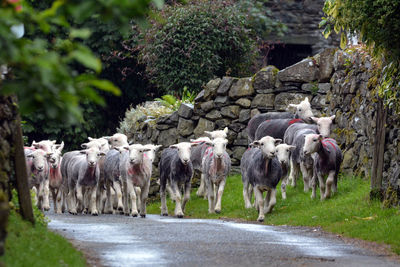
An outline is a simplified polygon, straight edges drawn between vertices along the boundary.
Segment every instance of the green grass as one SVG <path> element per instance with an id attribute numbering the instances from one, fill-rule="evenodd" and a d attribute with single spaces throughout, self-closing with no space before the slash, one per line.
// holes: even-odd
<path id="1" fill-rule="evenodd" d="M 29 222 L 23 221 L 19 215 L 14 211 L 12 211 L 9 218 L 8 229 L 8 235 L 6 241 L 5 255 L 0 258 L 0 267 L 2 262 L 4 262 L 6 266 L 12 267 L 23 266 L 36 266 L 40 267 L 47 266 L 86 266 L 86 262 L 81 252 L 79 252 L 65 239 L 59 235 L 49 231 L 45 225 L 37 224 L 33 227 Z"/>
<path id="2" fill-rule="evenodd" d="M 277 203 L 272 213 L 266 215 L 264 224 L 273 225 L 318 226 L 327 231 L 340 234 L 344 236 L 389 244 L 395 253 L 400 254 L 400 211 L 394 208 L 382 209 L 380 201 L 371 201 L 368 196 L 370 185 L 368 181 L 358 178 L 340 178 L 338 185 L 338 192 L 332 198 L 325 201 L 319 201 L 319 189 L 317 189 L 317 199 L 310 199 L 311 192 L 303 193 L 303 184 L 299 180 L 297 188 L 287 187 L 287 199 L 283 201 L 279 189 L 277 195 Z M 208 214 L 208 201 L 196 196 L 197 187 L 192 190 L 191 199 L 187 204 L 185 216 L 196 218 L 237 218 L 249 221 L 256 221 L 258 213 L 254 208 L 245 210 L 242 192 L 241 175 L 235 175 L 228 178 L 222 201 L 222 210 L 220 214 Z M 160 214 L 160 201 L 148 204 L 148 213 Z M 168 199 L 168 206 L 169 214 L 173 214 L 174 204 Z"/>

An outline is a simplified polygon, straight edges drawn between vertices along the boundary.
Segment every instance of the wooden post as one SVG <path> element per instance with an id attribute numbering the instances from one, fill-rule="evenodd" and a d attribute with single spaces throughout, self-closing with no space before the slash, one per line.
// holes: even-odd
<path id="1" fill-rule="evenodd" d="M 15 123 L 16 123 L 15 128 L 13 132 L 13 142 L 15 146 L 14 162 L 15 174 L 20 207 L 20 211 L 23 218 L 33 223 L 35 223 L 32 206 L 31 196 L 29 188 L 27 172 L 24 150 L 20 116 L 18 113 Z"/>
<path id="2" fill-rule="evenodd" d="M 387 113 L 387 111 L 382 100 L 383 99 L 379 99 L 377 105 L 376 128 L 373 159 L 372 165 L 371 180 L 371 192 L 370 194 L 371 198 L 377 198 L 382 199 L 383 195 L 382 188 L 382 181 L 384 161 L 385 137 L 385 128 Z"/>

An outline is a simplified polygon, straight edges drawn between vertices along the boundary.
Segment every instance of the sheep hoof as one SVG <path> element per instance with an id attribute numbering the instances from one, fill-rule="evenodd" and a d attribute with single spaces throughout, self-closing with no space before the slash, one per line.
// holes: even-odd
<path id="1" fill-rule="evenodd" d="M 141 218 L 146 218 L 146 214 L 140 214 Z"/>
<path id="2" fill-rule="evenodd" d="M 120 206 L 120 208 L 119 206 L 117 210 L 121 212 L 123 211 L 123 207 Z"/>
<path id="3" fill-rule="evenodd" d="M 184 215 L 181 213 L 176 215 L 178 218 L 183 218 Z"/>
<path id="4" fill-rule="evenodd" d="M 44 209 L 45 211 L 49 211 L 50 209 L 50 207 L 49 206 L 45 206 Z"/>
<path id="5" fill-rule="evenodd" d="M 94 212 L 93 211 L 92 216 L 98 216 L 98 212 Z"/>
<path id="6" fill-rule="evenodd" d="M 262 217 L 260 217 L 256 220 L 259 222 L 264 222 L 264 218 Z"/>
<path id="7" fill-rule="evenodd" d="M 168 216 L 168 213 L 162 213 L 161 216 Z"/>
<path id="8" fill-rule="evenodd" d="M 138 217 L 138 214 L 137 213 L 133 213 L 132 216 L 133 217 Z"/>
<path id="9" fill-rule="evenodd" d="M 215 213 L 219 214 L 221 211 L 222 210 L 217 209 L 216 208 Z"/>

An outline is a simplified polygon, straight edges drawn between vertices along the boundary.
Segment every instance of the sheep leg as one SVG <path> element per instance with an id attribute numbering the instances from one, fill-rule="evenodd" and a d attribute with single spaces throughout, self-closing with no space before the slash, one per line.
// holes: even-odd
<path id="1" fill-rule="evenodd" d="M 179 218 L 183 218 L 182 203 L 181 204 L 182 199 L 180 190 L 178 185 L 177 182 L 173 181 L 171 185 L 172 188 L 174 192 L 175 196 L 175 209 L 174 214 Z"/>
<path id="2" fill-rule="evenodd" d="M 113 213 L 112 198 L 111 187 L 111 183 L 110 181 L 106 181 L 105 186 L 106 184 L 106 194 L 107 198 L 105 204 L 104 213 L 107 214 L 111 214 Z"/>
<path id="3" fill-rule="evenodd" d="M 259 211 L 259 215 L 257 221 L 262 222 L 263 222 L 265 217 L 264 214 L 264 200 L 263 195 L 258 186 L 255 186 L 254 188 L 255 200 L 257 203 L 257 204 Z"/>
<path id="4" fill-rule="evenodd" d="M 210 214 L 213 213 L 215 213 L 215 200 L 214 189 L 214 185 L 210 180 L 208 176 L 205 180 L 207 192 L 208 198 L 209 209 L 208 210 Z"/>
<path id="5" fill-rule="evenodd" d="M 318 178 L 319 182 L 320 190 L 320 199 L 323 200 L 325 199 L 324 192 L 325 194 L 325 185 L 323 177 L 321 173 L 317 173 Z"/>
<path id="6" fill-rule="evenodd" d="M 308 192 L 309 190 L 309 173 L 307 168 L 302 161 L 300 164 L 300 167 L 302 174 L 304 186 L 304 192 Z"/>
<path id="7" fill-rule="evenodd" d="M 270 191 L 269 189 L 268 200 L 268 206 L 265 211 L 265 213 L 271 213 L 276 203 L 276 189 L 271 189 Z"/>
<path id="8" fill-rule="evenodd" d="M 217 197 L 216 203 L 215 210 L 216 213 L 220 213 L 221 211 L 221 206 L 222 196 L 223 194 L 226 181 L 224 180 L 222 180 L 219 185 Z"/>
<path id="9" fill-rule="evenodd" d="M 50 210 L 49 197 L 49 180 L 48 178 L 44 180 L 43 193 L 44 191 L 43 198 L 43 209 L 46 211 Z"/>
<path id="10" fill-rule="evenodd" d="M 314 199 L 316 198 L 316 180 L 317 178 L 315 172 L 314 172 L 312 177 L 311 182 L 312 191 L 311 198 Z"/>
<path id="11" fill-rule="evenodd" d="M 72 186 L 69 186 L 69 190 L 67 198 L 68 204 L 68 210 L 70 214 L 76 215 L 77 213 L 76 207 L 75 190 Z"/>
<path id="12" fill-rule="evenodd" d="M 126 180 L 124 180 L 122 181 L 123 187 L 123 205 L 124 203 L 123 207 L 124 215 L 129 216 L 130 214 L 130 207 L 129 203 L 130 197 L 130 192 L 129 192 Z"/>
<path id="13" fill-rule="evenodd" d="M 137 207 L 139 207 L 138 210 L 139 214 L 141 212 L 140 207 L 141 209 L 141 189 L 140 187 L 136 187 L 135 185 L 134 189 L 137 196 Z"/>
<path id="14" fill-rule="evenodd" d="M 290 182 L 292 187 L 296 187 L 297 181 L 298 171 L 299 167 L 297 163 L 292 159 L 290 159 L 290 166 L 289 181 Z"/>
<path id="15" fill-rule="evenodd" d="M 83 209 L 82 213 L 84 214 L 88 214 L 90 209 L 89 209 L 90 207 L 91 189 L 86 187 L 84 187 L 83 194 Z"/>
<path id="16" fill-rule="evenodd" d="M 57 212 L 56 213 L 57 208 L 57 204 L 56 206 L 57 199 L 56 194 L 57 196 L 56 192 L 56 189 L 52 188 L 50 190 L 52 196 L 53 202 L 53 209 L 56 214 Z"/>
<path id="17" fill-rule="evenodd" d="M 171 200 L 175 201 L 175 195 L 170 185 L 168 184 L 170 183 L 166 183 L 166 188 L 170 197 Z"/>
<path id="18" fill-rule="evenodd" d="M 286 192 L 286 188 L 288 181 L 288 176 L 286 175 L 283 179 L 281 183 L 281 187 L 282 199 L 286 199 L 287 197 Z"/>
<path id="19" fill-rule="evenodd" d="M 160 191 L 161 205 L 161 215 L 164 216 L 168 216 L 168 209 L 166 203 L 166 182 L 164 185 L 161 181 L 160 187 Z M 172 192 L 172 189 L 171 190 Z"/>
<path id="20" fill-rule="evenodd" d="M 116 181 L 113 181 L 113 186 L 115 190 L 118 203 L 117 205 L 117 209 L 119 212 L 123 212 L 124 209 L 122 201 L 122 195 L 121 186 L 120 182 Z"/>
<path id="21" fill-rule="evenodd" d="M 205 179 L 203 173 L 201 173 L 200 184 L 200 185 L 196 193 L 196 195 L 200 197 L 208 195 L 206 193 L 206 191 L 205 185 L 206 185 Z"/>
<path id="22" fill-rule="evenodd" d="M 127 190 L 129 195 L 129 199 L 131 203 L 131 216 L 136 217 L 138 216 L 137 203 L 137 197 L 134 186 L 133 185 L 131 180 L 129 178 L 124 185 L 128 186 L 127 187 Z M 125 209 L 129 212 L 129 206 Z M 126 202 L 128 202 L 127 200 Z"/>
<path id="23" fill-rule="evenodd" d="M 324 198 L 327 199 L 325 198 L 330 198 L 331 194 L 331 190 L 332 186 L 334 183 L 334 181 L 335 171 L 330 171 L 328 177 L 326 181 L 326 186 Z"/>
<path id="24" fill-rule="evenodd" d="M 76 194 L 78 210 L 82 210 L 81 209 L 83 205 L 83 199 L 82 186 L 81 186 L 77 184 L 76 187 Z"/>
<path id="25" fill-rule="evenodd" d="M 33 186 L 32 189 L 31 189 L 34 195 L 34 200 L 32 201 L 34 201 L 33 205 L 38 205 L 38 195 L 36 186 Z"/>
<path id="26" fill-rule="evenodd" d="M 245 208 L 248 209 L 252 207 L 249 197 L 249 183 L 247 179 L 246 178 L 243 182 L 243 196 L 245 204 Z"/>
<path id="27" fill-rule="evenodd" d="M 145 186 L 144 187 L 142 191 L 141 189 L 140 199 L 141 197 L 140 216 L 143 218 L 147 217 L 146 216 L 146 205 L 149 189 L 150 185 L 150 181 L 149 180 Z"/>
<path id="28" fill-rule="evenodd" d="M 42 181 L 39 185 L 37 197 L 38 197 L 38 199 L 37 203 L 38 209 L 43 211 L 43 190 L 44 192 L 43 188 L 44 186 Z"/>
<path id="29" fill-rule="evenodd" d="M 89 195 L 90 199 L 89 208 L 91 215 L 96 216 L 98 216 L 97 201 L 97 186 L 95 186 L 88 190 L 87 194 Z"/>
<path id="30" fill-rule="evenodd" d="M 271 196 L 271 189 L 269 189 L 266 191 L 266 195 L 264 201 L 264 210 L 268 210 L 267 209 L 269 205 L 269 201 Z"/>
<path id="31" fill-rule="evenodd" d="M 56 206 L 55 211 L 57 214 L 61 214 L 62 212 L 63 196 L 63 194 L 61 188 L 58 188 L 56 191 L 56 204 L 55 204 Z"/>
<path id="32" fill-rule="evenodd" d="M 186 182 L 184 186 L 185 186 L 184 189 L 184 196 L 182 206 L 183 213 L 185 211 L 186 205 L 190 198 L 191 184 L 191 182 L 189 181 L 187 182 Z"/>

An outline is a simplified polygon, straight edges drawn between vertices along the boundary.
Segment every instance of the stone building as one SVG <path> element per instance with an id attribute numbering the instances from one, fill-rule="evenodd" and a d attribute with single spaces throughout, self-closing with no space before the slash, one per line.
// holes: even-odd
<path id="1" fill-rule="evenodd" d="M 272 17 L 284 23 L 289 28 L 283 37 L 277 36 L 272 36 L 266 40 L 271 49 L 266 51 L 264 65 L 274 65 L 279 69 L 283 69 L 305 58 L 316 54 L 327 48 L 338 47 L 340 40 L 337 35 L 333 34 L 326 40 L 322 34 L 322 28 L 319 28 L 319 23 L 324 15 L 322 10 L 324 5 L 325 0 L 269 0 L 266 5 L 271 11 Z"/>

